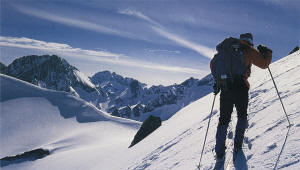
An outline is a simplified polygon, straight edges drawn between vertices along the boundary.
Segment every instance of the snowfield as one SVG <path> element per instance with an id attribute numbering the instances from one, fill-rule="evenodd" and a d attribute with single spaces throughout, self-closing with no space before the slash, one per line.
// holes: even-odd
<path id="1" fill-rule="evenodd" d="M 162 123 L 162 126 L 136 145 L 129 149 L 128 148 L 141 123 L 111 116 L 98 110 L 92 105 L 66 93 L 46 90 L 7 76 L 1 75 L 1 147 L 0 154 L 1 158 L 15 155 L 38 148 L 50 149 L 50 155 L 42 159 L 24 162 L 3 167 L 4 170 L 11 169 L 50 169 L 90 169 L 94 170 L 105 169 L 113 170 L 122 169 L 151 169 L 155 170 L 168 169 L 176 169 L 180 170 L 197 169 L 213 98 L 213 94 L 207 95 L 183 108 L 172 117 Z M 224 169 L 269 169 L 299 169 L 300 164 L 300 53 L 299 51 L 269 65 L 275 80 L 290 120 L 295 125 L 287 129 L 288 124 L 270 76 L 268 70 L 262 70 L 253 66 L 250 81 L 251 86 L 249 98 L 248 116 L 249 124 L 243 147 L 244 154 L 235 165 L 230 164 L 232 144 L 232 133 L 234 134 L 236 119 L 236 111 L 232 115 L 232 121 L 230 125 L 227 143 L 229 147 Z M 215 144 L 215 136 L 219 113 L 219 94 L 216 99 L 207 140 L 202 160 L 201 169 L 213 169 L 215 162 L 212 150 Z"/>
<path id="2" fill-rule="evenodd" d="M 1 167 L 4 169 L 90 169 L 93 167 L 98 168 L 113 167 L 112 160 L 119 159 L 118 151 L 125 152 L 130 144 L 140 124 L 134 121 L 111 116 L 100 111 L 90 104 L 65 92 L 60 92 L 43 89 L 25 82 L 3 75 L 1 75 L 1 148 L 0 157 L 13 156 L 28 151 L 39 148 L 50 149 L 50 156 L 44 158 L 33 162 L 27 162 Z"/>

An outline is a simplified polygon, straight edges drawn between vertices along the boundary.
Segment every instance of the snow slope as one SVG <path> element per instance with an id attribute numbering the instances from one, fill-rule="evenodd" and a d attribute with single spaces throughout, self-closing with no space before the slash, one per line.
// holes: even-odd
<path id="1" fill-rule="evenodd" d="M 290 119 L 294 126 L 289 129 L 287 127 L 288 123 L 286 119 L 269 74 L 267 70 L 262 70 L 254 67 L 250 81 L 251 86 L 248 112 L 249 118 L 249 125 L 244 143 L 244 149 L 245 157 L 239 164 L 250 169 L 299 169 L 300 165 L 300 74 L 300 53 L 298 52 L 273 63 L 270 67 L 280 92 L 283 101 Z M 133 148 L 135 153 L 142 158 L 135 161 L 127 169 L 195 169 L 198 164 L 207 125 L 209 115 L 213 99 L 213 93 L 202 98 L 179 111 L 171 118 L 164 122 L 163 126 Z M 215 163 L 212 152 L 215 144 L 215 136 L 219 113 L 219 97 L 217 97 L 210 125 L 210 127 L 202 161 L 202 169 L 212 169 Z M 235 123 L 231 123 L 229 132 L 234 131 Z M 232 119 L 236 123 L 236 111 L 233 112 Z M 147 151 L 142 151 L 144 146 L 147 146 Z M 229 146 L 232 140 L 227 138 Z M 229 158 L 231 154 L 226 155 Z M 224 169 L 230 169 L 229 166 Z"/>
<path id="2" fill-rule="evenodd" d="M 94 162 L 101 163 L 101 167 L 106 167 L 111 166 L 111 161 L 106 160 L 118 158 L 117 151 L 126 150 L 141 123 L 130 120 L 114 117 L 100 111 L 90 104 L 79 98 L 77 98 L 68 93 L 55 91 L 44 89 L 16 79 L 4 75 L 0 75 L 1 81 L 1 132 L 0 136 L 1 142 L 1 146 L 0 157 L 12 156 L 38 148 L 49 149 L 51 154 L 46 158 L 33 162 L 28 162 L 2 167 L 5 169 L 84 169 L 90 169 L 93 165 L 86 162 Z"/>
<path id="3" fill-rule="evenodd" d="M 21 153 L 36 148 L 47 148 L 51 149 L 51 154 L 43 159 L 3 167 L 3 169 L 108 169 L 112 170 L 117 169 L 176 169 L 180 170 L 195 169 L 198 164 L 213 98 L 212 93 L 186 106 L 169 119 L 163 122 L 162 126 L 132 148 L 127 148 L 135 133 L 138 125 L 136 122 L 112 117 L 95 109 L 86 103 L 79 106 L 83 101 L 74 97 L 70 97 L 65 93 L 61 93 L 40 89 L 20 81 L 1 75 L 1 157 Z M 267 70 L 261 70 L 253 67 L 252 76 L 250 80 L 251 85 L 248 113 L 249 124 L 243 148 L 245 157 L 238 163 L 249 169 L 299 169 L 300 163 L 300 77 L 300 53 L 296 52 L 274 63 L 270 66 L 290 119 L 294 126 L 289 129 L 286 127 L 288 123 Z M 216 128 L 218 122 L 219 94 L 214 108 L 202 163 L 202 169 L 212 169 L 215 162 L 211 151 L 214 147 Z M 74 111 L 81 110 L 82 106 L 87 106 L 88 110 L 72 114 L 64 113 L 64 107 Z M 234 111 L 230 128 L 233 133 L 236 120 L 236 112 Z M 21 90 L 8 90 L 14 86 L 22 86 Z M 232 140 L 227 139 L 229 147 Z M 2 84 L 7 84 L 5 91 Z M 235 168 L 228 165 L 227 169 Z M 72 115 L 68 120 L 66 115 Z M 230 153 L 226 159 L 230 159 Z M 54 92 L 61 95 L 54 95 Z"/>

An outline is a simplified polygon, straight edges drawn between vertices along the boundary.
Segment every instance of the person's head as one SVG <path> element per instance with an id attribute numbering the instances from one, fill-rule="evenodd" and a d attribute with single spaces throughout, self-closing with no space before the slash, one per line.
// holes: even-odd
<path id="1" fill-rule="evenodd" d="M 245 42 L 249 45 L 253 46 L 253 37 L 251 33 L 243 33 L 245 34 L 240 34 L 240 40 Z"/>

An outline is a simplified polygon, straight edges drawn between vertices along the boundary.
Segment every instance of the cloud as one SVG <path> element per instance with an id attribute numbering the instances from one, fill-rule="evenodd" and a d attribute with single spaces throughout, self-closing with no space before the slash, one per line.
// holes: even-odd
<path id="1" fill-rule="evenodd" d="M 48 42 L 21 37 L 22 38 L 14 37 L 6 37 L 0 36 L 0 46 L 14 47 L 19 48 L 33 49 L 38 50 L 65 53 L 67 54 L 72 53 L 80 53 L 89 55 L 93 56 L 110 57 L 118 57 L 122 54 L 116 54 L 104 51 L 98 51 L 86 50 L 79 48 L 74 48 L 66 44 L 56 43 L 52 42 Z"/>
<path id="2" fill-rule="evenodd" d="M 79 28 L 97 32 L 119 36 L 134 39 L 140 39 L 136 35 L 126 32 L 114 29 L 104 26 L 90 22 L 81 20 L 57 15 L 40 10 L 24 6 L 14 5 L 16 9 L 25 14 L 51 21 L 66 25 L 77 27 Z M 161 36 L 166 38 L 180 45 L 193 50 L 206 57 L 213 58 L 214 50 L 199 44 L 194 43 L 187 40 L 179 36 L 169 32 L 160 24 L 149 17 L 138 11 L 127 8 L 129 9 L 119 10 L 118 13 L 122 14 L 136 17 L 146 21 L 151 24 L 151 28 L 157 33 Z"/>
<path id="3" fill-rule="evenodd" d="M 152 27 L 155 31 L 164 37 L 169 39 L 187 48 L 191 49 L 208 58 L 212 58 L 216 52 L 212 49 L 203 45 L 197 44 L 193 42 L 186 40 L 179 36 L 166 31 L 160 28 L 156 27 Z"/>
<path id="4" fill-rule="evenodd" d="M 174 53 L 179 54 L 182 53 L 178 50 L 171 50 L 157 49 L 146 49 L 144 50 L 151 53 L 161 52 Z"/>
<path id="5" fill-rule="evenodd" d="M 122 14 L 136 17 L 146 21 L 159 27 L 164 27 L 161 25 L 157 22 L 153 20 L 149 17 L 140 12 L 133 9 L 127 8 L 128 9 L 119 10 L 118 13 Z"/>
<path id="6" fill-rule="evenodd" d="M 157 22 L 142 13 L 132 9 L 126 9 L 124 10 L 119 10 L 118 13 L 136 17 L 137 17 L 146 21 L 153 25 L 151 25 L 151 27 L 153 30 L 161 36 L 170 40 L 186 48 L 193 50 L 202 55 L 208 58 L 212 58 L 216 52 L 215 51 L 214 49 L 207 47 L 203 45 L 192 42 L 187 40 L 183 38 L 178 35 L 171 33 L 168 31 L 161 25 Z"/>
<path id="7" fill-rule="evenodd" d="M 145 69 L 149 69 L 161 71 L 167 71 L 175 73 L 199 74 L 207 73 L 203 70 L 184 67 L 172 66 L 159 64 L 157 63 L 153 63 L 135 59 L 127 56 L 123 54 L 114 53 L 106 51 L 89 50 L 78 48 L 74 48 L 67 44 L 48 42 L 22 37 L 21 38 L 17 37 L 8 37 L 0 36 L 0 46 L 17 48 L 21 48 L 37 50 L 47 52 L 65 57 L 78 58 L 83 59 L 89 61 L 93 61 L 131 67 L 136 67 Z"/>
<path id="8" fill-rule="evenodd" d="M 40 10 L 28 7 L 16 5 L 13 6 L 19 11 L 25 14 L 33 16 L 39 18 L 58 23 L 70 26 L 77 27 L 83 29 L 102 33 L 107 34 L 119 36 L 134 39 L 138 39 L 136 36 L 130 33 L 118 30 L 104 26 L 91 22 L 83 20 L 71 18 L 63 16 L 56 15 L 52 13 L 50 13 Z"/>

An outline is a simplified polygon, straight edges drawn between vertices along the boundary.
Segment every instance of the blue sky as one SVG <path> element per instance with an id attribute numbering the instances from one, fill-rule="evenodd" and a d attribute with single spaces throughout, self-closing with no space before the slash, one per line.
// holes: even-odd
<path id="1" fill-rule="evenodd" d="M 180 83 L 190 77 L 201 78 L 209 73 L 209 62 L 215 51 L 215 46 L 226 37 L 238 37 L 240 33 L 252 32 L 255 45 L 264 44 L 271 48 L 274 52 L 273 62 L 285 56 L 300 42 L 300 2 L 296 0 L 254 0 L 250 1 L 242 0 L 229 0 L 225 1 L 217 0 L 202 1 L 180 0 L 142 0 L 136 1 L 122 0 L 81 0 L 38 0 L 1 0 L 1 14 L 0 61 L 5 64 L 9 64 L 17 57 L 34 54 L 55 54 L 64 58 L 71 64 L 75 66 L 80 70 L 90 76 L 97 72 L 107 70 L 129 77 L 135 78 L 149 85 L 169 85 L 175 83 Z"/>

